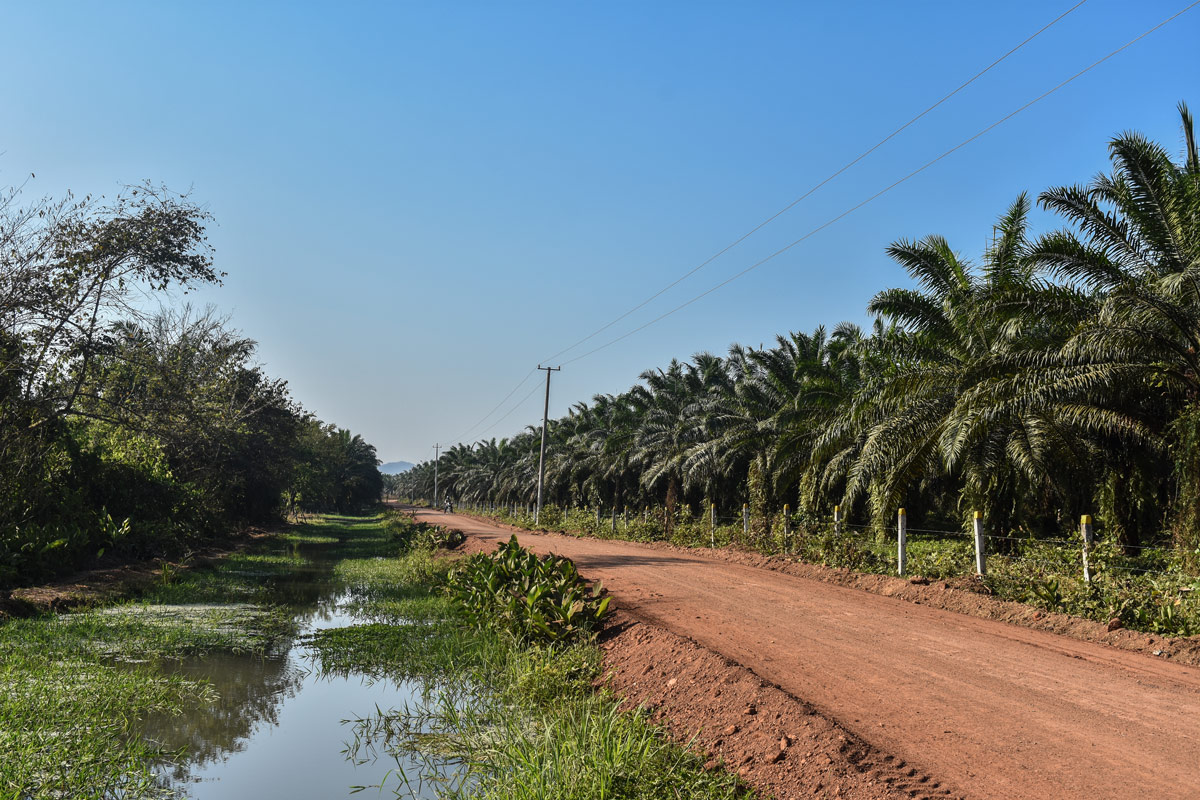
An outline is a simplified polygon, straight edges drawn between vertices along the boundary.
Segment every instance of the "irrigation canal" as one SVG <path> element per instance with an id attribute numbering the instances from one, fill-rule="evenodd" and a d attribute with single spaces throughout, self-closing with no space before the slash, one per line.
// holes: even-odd
<path id="1" fill-rule="evenodd" d="M 145 733 L 165 750 L 180 752 L 180 757 L 159 767 L 163 788 L 196 800 L 286 797 L 295 800 L 326 800 L 351 796 L 354 787 L 369 787 L 362 795 L 388 796 L 396 791 L 407 797 L 432 798 L 438 795 L 432 786 L 406 785 L 402 774 L 412 777 L 420 770 L 415 764 L 371 746 L 359 747 L 351 757 L 352 721 L 384 710 L 421 705 L 420 689 L 413 684 L 369 679 L 360 675 L 322 675 L 315 657 L 302 643 L 303 633 L 352 625 L 362 621 L 346 608 L 347 588 L 334 574 L 336 544 L 283 544 L 278 548 L 303 558 L 303 565 L 288 573 L 261 576 L 269 585 L 268 599 L 289 609 L 299 626 L 299 634 L 266 656 L 217 653 L 168 663 L 163 669 L 175 670 L 189 678 L 210 681 L 220 698 L 214 706 L 181 716 L 152 718 Z"/>

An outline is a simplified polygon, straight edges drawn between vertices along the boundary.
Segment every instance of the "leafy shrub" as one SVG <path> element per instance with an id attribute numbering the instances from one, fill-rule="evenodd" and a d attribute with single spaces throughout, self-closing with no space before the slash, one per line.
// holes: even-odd
<path id="1" fill-rule="evenodd" d="M 878 544 L 870 539 L 870 534 L 865 536 L 834 532 L 831 526 L 822 526 L 797 537 L 797 556 L 804 561 L 865 572 L 883 572 L 889 569 L 888 560 L 877 552 Z"/>
<path id="2" fill-rule="evenodd" d="M 400 544 L 402 550 L 421 548 L 432 550 L 443 549 L 455 549 L 465 541 L 465 535 L 458 530 L 416 521 L 407 515 L 392 512 L 385 515 L 384 525 L 392 540 Z"/>
<path id="3" fill-rule="evenodd" d="M 609 600 L 599 582 L 589 588 L 570 559 L 554 555 L 539 557 L 521 547 L 514 536 L 493 555 L 476 554 L 452 571 L 449 578 L 450 595 L 467 619 L 477 627 L 498 627 L 509 631 L 523 640 L 557 642 L 590 637 L 608 611 Z"/>

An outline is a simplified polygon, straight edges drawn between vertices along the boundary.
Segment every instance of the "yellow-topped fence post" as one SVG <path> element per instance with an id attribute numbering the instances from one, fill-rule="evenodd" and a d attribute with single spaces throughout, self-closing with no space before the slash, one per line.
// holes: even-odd
<path id="1" fill-rule="evenodd" d="M 1092 572 L 1090 566 L 1090 551 L 1094 541 L 1094 536 L 1092 519 L 1091 515 L 1081 515 L 1080 531 L 1083 542 L 1083 573 L 1085 582 L 1090 583 L 1092 579 Z"/>
<path id="2" fill-rule="evenodd" d="M 906 550 L 907 524 L 906 512 L 904 508 L 898 509 L 897 528 L 897 549 L 898 575 L 904 576 L 906 572 L 907 558 Z"/>
<path id="3" fill-rule="evenodd" d="M 789 543 L 791 535 L 791 525 L 789 504 L 785 504 L 783 508 L 783 543 L 785 552 L 789 551 Z"/>
<path id="4" fill-rule="evenodd" d="M 986 576 L 986 544 L 983 530 L 982 513 L 975 510 L 973 522 L 977 574 L 980 576 Z"/>

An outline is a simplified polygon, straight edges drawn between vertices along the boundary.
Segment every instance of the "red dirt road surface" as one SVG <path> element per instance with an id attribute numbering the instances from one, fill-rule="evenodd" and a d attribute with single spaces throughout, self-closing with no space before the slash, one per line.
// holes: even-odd
<path id="1" fill-rule="evenodd" d="M 835 721 L 864 742 L 936 778 L 967 797 L 1009 800 L 1016 798 L 1200 798 L 1200 669 L 991 620 L 971 617 L 809 579 L 707 557 L 703 553 L 660 549 L 632 543 L 520 532 L 519 542 L 538 553 L 554 552 L 572 558 L 586 578 L 602 581 L 624 613 L 689 639 L 747 669 Z M 418 518 L 457 527 L 486 548 L 508 538 L 512 531 L 462 515 L 425 511 Z"/>

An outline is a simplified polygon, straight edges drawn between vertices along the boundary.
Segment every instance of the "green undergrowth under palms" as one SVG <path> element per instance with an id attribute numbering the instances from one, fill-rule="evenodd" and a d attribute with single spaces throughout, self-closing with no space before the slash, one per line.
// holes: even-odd
<path id="1" fill-rule="evenodd" d="M 1084 582 L 1081 545 L 1029 538 L 1009 540 L 1005 551 L 988 555 L 988 575 L 983 584 L 995 597 L 1105 623 L 1118 618 L 1125 628 L 1170 636 L 1200 635 L 1200 578 L 1190 574 L 1181 555 L 1169 546 L 1139 548 L 1137 556 L 1129 556 L 1112 540 L 1097 542 L 1089 559 L 1093 581 Z M 864 573 L 897 574 L 895 532 L 849 529 L 835 532 L 830 524 L 805 524 L 794 519 L 791 536 L 784 537 L 780 520 L 766 534 L 744 534 L 741 523 L 717 525 L 714 531 L 706 517 L 693 517 L 685 507 L 678 513 L 670 538 L 665 535 L 661 511 L 618 517 L 615 533 L 609 516 L 597 523 L 594 510 L 549 508 L 536 527 L 569 534 L 643 542 L 667 541 L 678 546 L 700 548 L 733 546 L 760 553 Z M 937 580 L 971 577 L 976 573 L 973 540 L 958 531 L 910 533 L 907 548 L 907 574 Z M 528 530 L 535 530 L 531 514 L 503 510 L 477 513 Z"/>

